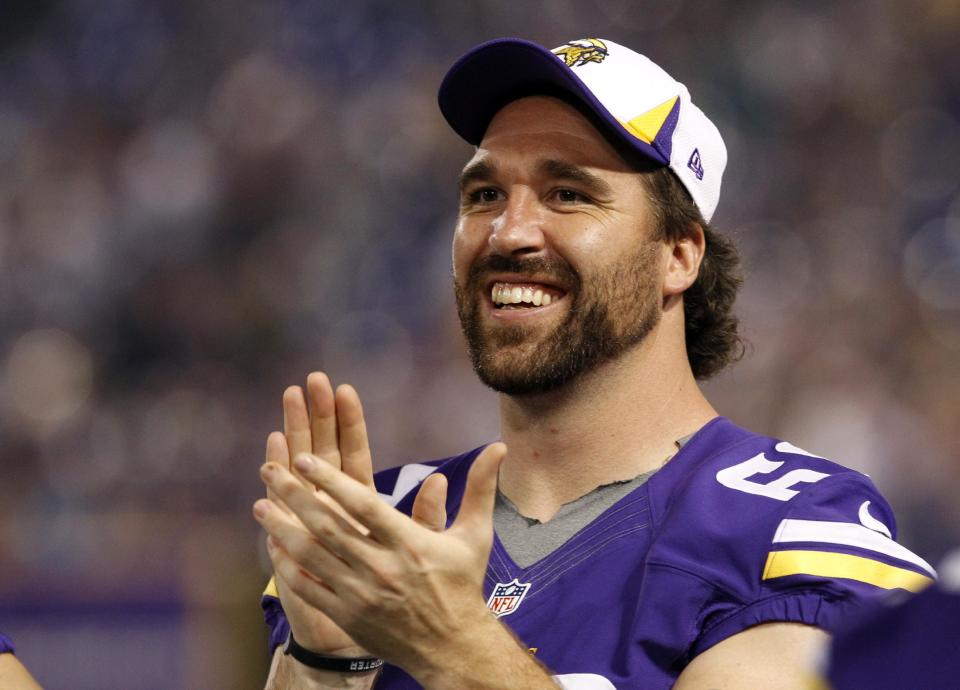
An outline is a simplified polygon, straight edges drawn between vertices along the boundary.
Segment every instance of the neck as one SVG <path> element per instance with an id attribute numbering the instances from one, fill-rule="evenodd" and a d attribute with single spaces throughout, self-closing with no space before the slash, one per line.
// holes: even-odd
<path id="1" fill-rule="evenodd" d="M 670 343 L 662 321 L 641 344 L 617 358 L 583 374 L 560 389 L 541 394 L 521 396 L 501 396 L 501 435 L 509 450 L 500 470 L 500 489 L 524 515 L 544 521 L 550 519 L 563 504 L 576 499 L 600 485 L 627 479 L 658 468 L 675 452 L 677 440 L 696 431 L 717 414 L 698 388 L 686 358 L 681 329 L 678 343 Z"/>

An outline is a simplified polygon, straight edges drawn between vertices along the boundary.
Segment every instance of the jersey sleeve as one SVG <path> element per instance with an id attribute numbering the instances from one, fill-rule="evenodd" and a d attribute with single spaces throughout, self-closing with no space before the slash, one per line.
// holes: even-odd
<path id="1" fill-rule="evenodd" d="M 15 649 L 12 640 L 4 634 L 0 633 L 0 654 L 7 653 L 14 653 Z"/>
<path id="2" fill-rule="evenodd" d="M 275 578 L 271 576 L 261 596 L 260 604 L 264 614 L 264 618 L 268 628 L 268 651 L 272 654 L 274 650 L 285 642 L 290 630 L 289 623 L 284 612 L 276 585 Z"/>
<path id="3" fill-rule="evenodd" d="M 687 641 L 665 651 L 681 669 L 697 655 L 729 637 L 756 625 L 777 622 L 797 622 L 833 631 L 846 619 L 896 589 L 916 591 L 931 583 L 936 574 L 926 562 L 895 541 L 896 528 L 892 510 L 867 476 L 814 456 L 788 444 L 770 441 L 734 458 L 729 455 L 706 464 L 684 488 L 666 520 L 670 526 L 650 555 L 644 586 L 656 591 L 660 619 L 672 627 L 670 639 Z"/>
<path id="4" fill-rule="evenodd" d="M 895 523 L 892 510 L 867 477 L 849 471 L 808 486 L 787 503 L 781 517 L 772 531 L 766 526 L 768 541 L 763 550 L 745 552 L 752 556 L 748 571 L 752 579 L 739 582 L 733 579 L 723 583 L 729 591 L 704 612 L 702 631 L 693 645 L 691 657 L 732 635 L 752 626 L 772 622 L 799 622 L 833 632 L 852 615 L 895 589 L 917 591 L 933 582 L 936 573 L 925 561 L 895 541 Z"/>

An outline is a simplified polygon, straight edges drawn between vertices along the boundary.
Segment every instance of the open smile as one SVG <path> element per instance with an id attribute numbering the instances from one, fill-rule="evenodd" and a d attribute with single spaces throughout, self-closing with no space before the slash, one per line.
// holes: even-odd
<path id="1" fill-rule="evenodd" d="M 562 301 L 566 294 L 564 290 L 555 286 L 537 282 L 518 282 L 501 280 L 490 283 L 488 287 L 492 307 L 494 315 L 501 318 L 505 317 L 530 316 L 542 312 Z"/>

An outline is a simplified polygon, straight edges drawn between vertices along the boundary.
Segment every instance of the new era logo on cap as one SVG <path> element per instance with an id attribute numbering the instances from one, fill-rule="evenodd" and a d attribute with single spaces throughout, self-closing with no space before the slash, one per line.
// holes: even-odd
<path id="1" fill-rule="evenodd" d="M 693 171 L 698 180 L 702 180 L 704 175 L 704 170 L 701 161 L 699 150 L 695 148 L 692 153 L 688 161 L 687 166 L 691 171 Z"/>
<path id="2" fill-rule="evenodd" d="M 475 48 L 458 61 L 447 74 L 441 86 L 439 96 L 441 111 L 454 129 L 470 143 L 479 144 L 490 121 L 499 109 L 511 99 L 544 92 L 544 87 L 561 90 L 580 101 L 597 115 L 598 121 L 626 147 L 671 168 L 690 193 L 705 220 L 710 221 L 719 199 L 720 183 L 727 156 L 723 141 L 716 127 L 691 100 L 687 88 L 646 57 L 608 39 L 584 38 L 570 41 L 551 51 L 540 45 L 520 39 L 508 38 L 491 41 Z"/>

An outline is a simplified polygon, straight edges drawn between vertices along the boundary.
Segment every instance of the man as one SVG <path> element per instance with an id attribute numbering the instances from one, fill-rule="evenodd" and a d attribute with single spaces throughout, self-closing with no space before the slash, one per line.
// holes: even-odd
<path id="1" fill-rule="evenodd" d="M 459 314 L 475 369 L 483 382 L 499 391 L 502 441 L 447 460 L 392 469 L 373 477 L 360 400 L 348 385 L 334 390 L 322 373 L 308 377 L 306 396 L 295 386 L 284 394 L 285 430 L 270 435 L 262 475 L 270 496 L 253 507 L 265 530 L 276 576 L 263 600 L 276 654 L 267 687 L 506 688 L 540 689 L 799 687 L 811 652 L 849 611 L 893 588 L 919 589 L 934 577 L 929 565 L 892 540 L 893 515 L 868 478 L 791 445 L 747 432 L 719 416 L 696 384 L 739 356 L 740 343 L 731 309 L 739 281 L 733 245 L 709 227 L 727 157 L 721 136 L 682 86 L 645 57 L 609 40 L 579 39 L 552 51 L 525 41 L 507 39 L 478 46 L 453 66 L 440 89 L 440 106 L 453 128 L 478 149 L 460 177 L 460 215 L 453 242 L 454 282 Z"/>

